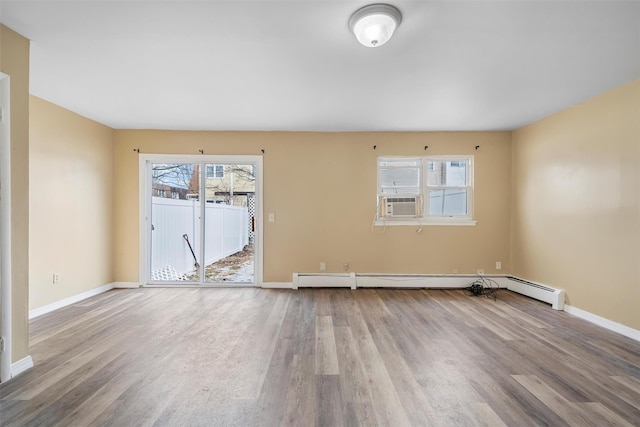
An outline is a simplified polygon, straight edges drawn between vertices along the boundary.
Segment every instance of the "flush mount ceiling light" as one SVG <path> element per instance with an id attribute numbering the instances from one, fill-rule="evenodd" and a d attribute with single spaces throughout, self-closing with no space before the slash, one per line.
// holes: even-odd
<path id="1" fill-rule="evenodd" d="M 371 4 L 363 7 L 354 12 L 349 21 L 349 27 L 361 44 L 367 47 L 378 47 L 383 45 L 390 39 L 394 32 L 401 22 L 402 16 L 400 12 L 396 7 L 386 4 Z"/>

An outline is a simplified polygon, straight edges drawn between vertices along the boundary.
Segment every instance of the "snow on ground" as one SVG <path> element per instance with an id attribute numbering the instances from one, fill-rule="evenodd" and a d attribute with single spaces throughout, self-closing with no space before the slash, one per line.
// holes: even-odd
<path id="1" fill-rule="evenodd" d="M 253 260 L 248 260 L 240 264 L 229 267 L 222 267 L 217 270 L 216 275 L 210 278 L 207 274 L 207 281 L 231 282 L 242 283 L 250 283 L 254 282 L 254 265 Z"/>
<path id="2" fill-rule="evenodd" d="M 226 282 L 233 283 L 254 283 L 254 266 L 253 245 L 246 245 L 243 250 L 205 266 L 205 283 L 222 283 Z M 198 274 L 195 270 L 193 272 L 181 275 L 172 267 L 169 266 L 152 273 L 152 280 L 181 281 L 199 281 Z"/>

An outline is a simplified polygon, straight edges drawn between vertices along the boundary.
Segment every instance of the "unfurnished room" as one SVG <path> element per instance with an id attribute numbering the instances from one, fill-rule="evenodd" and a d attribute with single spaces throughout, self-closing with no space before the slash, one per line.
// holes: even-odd
<path id="1" fill-rule="evenodd" d="M 0 0 L 0 426 L 640 426 L 640 1 L 469 0 L 368 2 L 360 0 L 115 0 Z"/>

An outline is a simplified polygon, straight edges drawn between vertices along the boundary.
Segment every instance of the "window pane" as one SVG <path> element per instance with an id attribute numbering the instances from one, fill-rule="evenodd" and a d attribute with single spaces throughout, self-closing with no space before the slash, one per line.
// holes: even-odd
<path id="1" fill-rule="evenodd" d="M 444 159 L 442 160 L 429 160 L 427 184 L 431 186 L 467 186 L 467 160 L 450 160 Z"/>
<path id="2" fill-rule="evenodd" d="M 150 266 L 150 277 L 152 281 L 191 282 L 199 280 L 199 270 L 196 265 L 200 261 L 200 241 L 197 232 L 199 225 L 198 219 L 200 210 L 197 198 L 200 187 L 200 165 L 177 163 L 164 164 L 152 163 L 152 170 L 151 229 Z M 195 196 L 196 202 L 190 199 Z"/>
<path id="3" fill-rule="evenodd" d="M 215 177 L 206 180 L 205 186 L 204 243 L 204 254 L 202 258 L 204 266 L 204 282 L 209 283 L 236 282 L 254 282 L 254 274 L 253 245 L 255 234 L 254 228 L 255 224 L 256 182 L 255 176 L 252 172 L 254 165 L 244 164 L 217 164 L 212 165 Z"/>
<path id="4" fill-rule="evenodd" d="M 444 216 L 467 215 L 467 189 L 441 189 L 439 190 L 433 190 L 429 191 L 429 215 L 440 216 Z"/>
<path id="5" fill-rule="evenodd" d="M 380 167 L 380 178 L 381 194 L 419 194 L 420 190 L 420 170 L 418 167 L 408 168 L 390 168 Z"/>

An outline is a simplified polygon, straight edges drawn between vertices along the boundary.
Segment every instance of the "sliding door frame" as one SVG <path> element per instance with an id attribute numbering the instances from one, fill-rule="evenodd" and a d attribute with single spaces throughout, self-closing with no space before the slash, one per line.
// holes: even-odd
<path id="1" fill-rule="evenodd" d="M 141 286 L 176 286 L 219 287 L 221 284 L 208 284 L 204 281 L 204 277 L 199 277 L 199 283 L 174 285 L 170 284 L 155 284 L 151 282 L 150 272 L 151 258 L 151 196 L 152 183 L 151 174 L 151 163 L 176 163 L 199 164 L 201 173 L 200 182 L 204 180 L 204 164 L 255 164 L 256 192 L 256 207 L 254 215 L 256 227 L 254 234 L 254 264 L 254 281 L 250 286 L 261 287 L 263 282 L 263 236 L 263 157 L 252 155 L 199 155 L 169 154 L 140 154 L 139 156 L 139 282 Z M 204 198 L 200 197 L 202 201 L 200 209 L 204 209 L 205 203 Z M 224 286 L 248 286 L 243 284 L 229 284 Z M 201 239 L 201 246 L 204 247 L 204 239 Z M 204 191 L 202 185 L 200 185 L 201 191 Z M 204 233 L 204 228 L 201 228 L 201 233 Z"/>

